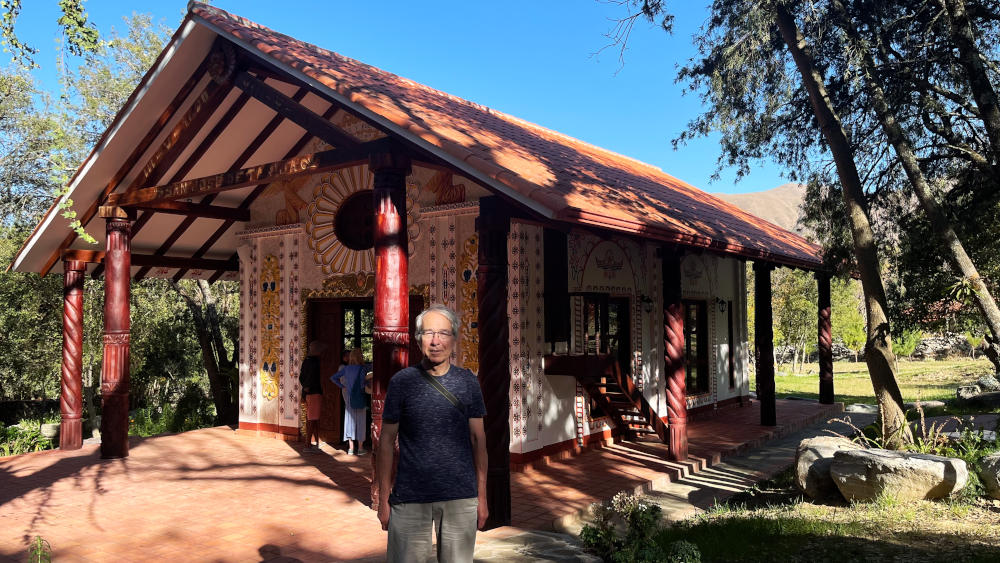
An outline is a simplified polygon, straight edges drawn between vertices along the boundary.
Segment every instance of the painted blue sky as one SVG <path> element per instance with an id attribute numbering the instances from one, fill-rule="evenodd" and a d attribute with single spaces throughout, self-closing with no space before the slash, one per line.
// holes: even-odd
<path id="1" fill-rule="evenodd" d="M 696 95 L 682 96 L 683 85 L 674 83 L 677 68 L 693 54 L 691 38 L 707 17 L 707 8 L 672 2 L 676 17 L 673 35 L 644 20 L 636 22 L 622 63 L 617 47 L 604 48 L 616 19 L 627 13 L 615 0 L 509 0 L 504 2 L 448 1 L 215 0 L 214 5 L 279 31 L 444 91 L 536 123 L 651 164 L 706 191 L 736 193 L 770 189 L 784 183 L 779 165 L 765 161 L 737 184 L 732 170 L 723 170 L 719 180 L 711 181 L 718 152 L 716 139 L 702 139 L 674 151 L 670 142 L 701 109 Z M 48 89 L 57 90 L 55 52 L 59 14 L 57 0 L 26 0 L 17 23 L 19 37 L 39 50 L 37 76 Z M 147 13 L 174 30 L 188 7 L 185 0 L 130 1 L 118 0 L 88 0 L 83 6 L 102 34 L 125 27 L 122 18 L 134 12 Z"/>

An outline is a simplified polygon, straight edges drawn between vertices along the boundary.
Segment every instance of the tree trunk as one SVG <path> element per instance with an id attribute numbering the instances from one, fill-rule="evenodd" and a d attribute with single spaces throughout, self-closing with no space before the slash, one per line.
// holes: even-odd
<path id="1" fill-rule="evenodd" d="M 881 125 L 901 164 L 913 189 L 931 224 L 933 230 L 943 243 L 945 250 L 944 254 L 954 272 L 959 273 L 972 286 L 974 299 L 994 339 L 1000 339 L 1000 309 L 967 252 L 949 220 L 939 207 L 930 186 L 919 165 L 917 155 L 890 108 L 883 89 L 875 74 L 875 62 L 847 15 L 841 0 L 832 0 L 831 5 L 840 25 L 853 45 L 855 52 L 860 53 L 861 70 L 867 84 L 872 101 Z M 1000 372 L 1000 365 L 995 365 L 995 370 Z"/>
<path id="2" fill-rule="evenodd" d="M 990 79 L 990 75 L 983 61 L 983 55 L 976 46 L 973 28 L 965 8 L 964 0 L 938 0 L 947 15 L 952 41 L 956 48 L 960 64 L 964 68 L 970 89 L 984 125 L 989 143 L 991 155 L 990 161 L 995 167 L 1000 154 L 1000 101 Z M 1000 342 L 1000 310 L 986 285 L 958 242 L 962 255 L 950 259 L 952 265 L 971 286 L 976 303 L 983 314 L 992 337 L 987 339 L 986 348 L 990 351 L 986 354 L 994 366 L 996 373 L 1000 374 L 1000 351 L 997 347 Z M 954 243 L 948 240 L 949 250 Z M 932 215 L 932 224 L 936 224 Z"/>
<path id="3" fill-rule="evenodd" d="M 849 217 L 854 249 L 864 292 L 867 317 L 867 339 L 865 355 L 876 398 L 880 407 L 883 432 L 889 446 L 895 447 L 911 439 L 903 410 L 902 398 L 895 376 L 889 322 L 886 313 L 887 303 L 863 189 L 853 156 L 853 151 L 839 118 L 826 91 L 822 76 L 814 66 L 809 47 L 788 10 L 780 5 L 775 8 L 776 23 L 801 75 L 819 125 L 833 155 Z"/>
<path id="4" fill-rule="evenodd" d="M 216 424 L 229 424 L 235 421 L 236 411 L 230 386 L 226 380 L 226 376 L 221 368 L 224 364 L 218 358 L 226 358 L 224 346 L 216 349 L 215 334 L 221 344 L 221 332 L 215 307 L 215 302 L 206 281 L 204 289 L 201 283 L 198 284 L 200 296 L 208 311 L 203 311 L 202 304 L 182 290 L 176 282 L 170 282 L 175 290 L 182 296 L 192 315 L 198 340 L 202 354 L 203 365 L 209 380 L 209 385 L 216 411 Z"/>

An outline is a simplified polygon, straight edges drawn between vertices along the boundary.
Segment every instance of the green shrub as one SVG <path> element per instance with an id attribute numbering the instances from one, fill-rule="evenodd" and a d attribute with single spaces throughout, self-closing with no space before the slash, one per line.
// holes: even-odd
<path id="1" fill-rule="evenodd" d="M 37 425 L 24 427 L 18 426 L 6 427 L 0 422 L 0 457 L 50 449 L 54 447 L 51 440 L 42 436 Z"/>
<path id="2" fill-rule="evenodd" d="M 178 401 L 176 405 L 166 404 L 161 406 L 140 408 L 131 413 L 129 423 L 129 434 L 143 436 L 153 436 L 170 432 L 174 433 L 189 431 L 214 425 L 215 411 L 214 405 L 205 395 L 197 384 L 190 384 Z"/>
<path id="3" fill-rule="evenodd" d="M 698 548 L 694 543 L 684 540 L 678 540 L 673 542 L 669 545 L 666 562 L 671 563 L 701 563 L 701 554 Z"/>
<path id="4" fill-rule="evenodd" d="M 612 500 L 610 507 L 600 506 L 595 512 L 594 524 L 585 525 L 581 532 L 580 537 L 585 546 L 599 555 L 603 560 L 618 563 L 658 562 L 667 560 L 667 555 L 654 539 L 654 535 L 658 531 L 661 512 L 660 506 L 643 502 L 640 497 L 619 492 Z M 624 523 L 625 537 L 619 537 L 616 522 Z"/>
<path id="5" fill-rule="evenodd" d="M 51 563 L 51 547 L 48 541 L 39 536 L 36 536 L 32 541 L 28 551 L 28 561 L 31 563 Z"/>

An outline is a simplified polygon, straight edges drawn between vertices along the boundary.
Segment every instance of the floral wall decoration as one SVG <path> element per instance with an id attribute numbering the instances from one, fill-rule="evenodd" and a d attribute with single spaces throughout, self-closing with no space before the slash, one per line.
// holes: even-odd
<path id="1" fill-rule="evenodd" d="M 374 177 L 367 166 L 359 165 L 338 170 L 328 176 L 323 176 L 313 190 L 312 199 L 307 208 L 305 224 L 308 246 L 312 251 L 313 259 L 325 275 L 354 272 L 373 272 L 375 268 L 374 250 L 369 243 L 358 244 L 347 239 L 342 231 L 338 237 L 338 222 L 356 225 L 354 231 L 365 232 L 373 228 L 374 214 L 371 203 Z M 420 188 L 414 181 L 408 181 L 406 190 L 407 232 L 410 241 L 416 241 L 420 235 L 420 207 L 418 199 Z M 416 245 L 410 244 L 409 248 L 411 256 Z M 337 215 L 343 209 L 347 216 Z"/>
<path id="2" fill-rule="evenodd" d="M 267 255 L 264 259 L 261 270 L 260 278 L 261 336 L 261 355 L 260 376 L 262 395 L 265 400 L 269 401 L 277 398 L 279 392 L 281 339 L 281 278 L 280 265 L 276 255 Z"/>

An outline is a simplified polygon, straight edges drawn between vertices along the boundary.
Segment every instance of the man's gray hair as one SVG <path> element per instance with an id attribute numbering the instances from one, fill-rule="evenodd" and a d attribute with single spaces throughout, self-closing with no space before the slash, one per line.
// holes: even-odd
<path id="1" fill-rule="evenodd" d="M 444 316 L 449 322 L 451 326 L 452 335 L 457 337 L 458 323 L 457 315 L 453 310 L 442 304 L 434 304 L 429 307 L 418 315 L 415 322 L 416 326 L 416 332 L 418 335 L 423 332 L 423 319 L 426 314 L 433 312 Z"/>

